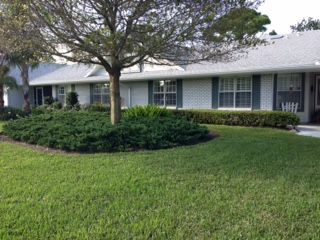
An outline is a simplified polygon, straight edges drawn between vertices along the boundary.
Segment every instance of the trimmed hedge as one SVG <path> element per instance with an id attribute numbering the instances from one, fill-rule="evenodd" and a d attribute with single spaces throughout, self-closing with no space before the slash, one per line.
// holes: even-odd
<path id="1" fill-rule="evenodd" d="M 68 151 L 91 152 L 104 152 L 125 151 L 141 149 L 159 149 L 191 144 L 204 140 L 208 137 L 208 129 L 195 123 L 189 122 L 184 119 L 174 118 L 144 118 L 136 120 L 128 120 L 114 126 L 109 121 L 107 115 L 103 113 L 75 112 L 54 112 L 49 114 L 36 115 L 26 118 L 8 122 L 4 127 L 4 134 L 15 140 Z"/>
<path id="2" fill-rule="evenodd" d="M 0 121 L 5 121 L 12 120 L 25 117 L 29 114 L 23 111 L 24 110 L 8 107 L 4 107 L 6 108 L 0 109 Z"/>
<path id="3" fill-rule="evenodd" d="M 270 111 L 221 111 L 207 110 L 205 111 L 199 110 L 173 110 L 174 115 L 185 118 L 190 121 L 193 121 L 200 124 L 211 124 L 224 125 L 239 126 L 260 127 L 264 127 L 285 128 L 290 125 L 295 126 L 299 124 L 300 120 L 295 114 L 291 113 L 275 111 L 272 112 Z"/>

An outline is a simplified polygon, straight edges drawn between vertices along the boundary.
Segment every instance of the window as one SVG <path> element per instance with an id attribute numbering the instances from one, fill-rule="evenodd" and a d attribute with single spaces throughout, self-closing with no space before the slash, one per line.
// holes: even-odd
<path id="1" fill-rule="evenodd" d="M 296 73 L 294 74 L 280 74 L 278 75 L 277 88 L 277 106 L 280 110 L 281 106 L 281 103 L 286 102 L 291 102 L 298 103 L 299 105 L 299 109 L 301 109 L 302 103 L 302 74 Z"/>
<path id="2" fill-rule="evenodd" d="M 220 80 L 219 95 L 219 107 L 222 108 L 251 108 L 252 106 L 252 82 L 251 77 L 231 77 L 227 78 L 223 78 Z"/>
<path id="3" fill-rule="evenodd" d="M 63 104 L 65 104 L 66 100 L 66 91 L 64 86 L 59 86 L 58 89 L 58 101 L 62 103 Z"/>
<path id="4" fill-rule="evenodd" d="M 161 81 L 155 81 L 154 83 L 153 96 L 154 104 L 157 105 L 162 106 L 175 107 L 177 103 L 177 90 L 176 81 L 172 80 L 165 80 Z"/>
<path id="5" fill-rule="evenodd" d="M 97 104 L 110 104 L 110 89 L 109 84 L 95 84 L 93 87 L 93 103 Z"/>

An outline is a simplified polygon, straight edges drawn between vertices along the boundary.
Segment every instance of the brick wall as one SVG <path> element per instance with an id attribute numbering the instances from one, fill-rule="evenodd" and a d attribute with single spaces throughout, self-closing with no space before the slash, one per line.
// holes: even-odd
<path id="1" fill-rule="evenodd" d="M 191 79 L 189 80 L 183 80 L 183 108 L 190 109 L 211 109 L 212 107 L 212 80 L 210 79 L 203 79 L 199 80 L 195 79 Z"/>
<path id="2" fill-rule="evenodd" d="M 271 74 L 267 74 L 269 75 L 262 75 L 261 78 L 261 110 L 273 110 L 273 75 Z"/>

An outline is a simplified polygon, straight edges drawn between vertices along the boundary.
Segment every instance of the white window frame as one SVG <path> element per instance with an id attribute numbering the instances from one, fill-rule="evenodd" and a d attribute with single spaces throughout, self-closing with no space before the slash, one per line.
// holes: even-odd
<path id="1" fill-rule="evenodd" d="M 158 106 L 161 107 L 170 108 L 174 109 L 177 108 L 177 80 L 157 80 L 158 81 L 154 81 L 153 88 L 153 103 Z M 175 98 L 176 104 L 174 105 L 167 105 L 166 102 L 167 98 L 167 94 L 175 94 L 176 98 L 176 100 Z M 162 105 L 156 104 L 154 100 L 155 94 L 163 94 L 164 96 L 164 104 Z M 162 81 L 164 82 L 164 88 L 163 86 L 164 91 L 163 92 L 155 91 L 155 83 L 161 82 Z M 175 91 L 167 91 L 166 83 L 168 82 L 174 82 L 175 84 Z"/>
<path id="2" fill-rule="evenodd" d="M 298 111 L 301 110 L 302 104 L 302 102 L 305 100 L 301 97 L 303 97 L 303 85 L 302 87 L 303 81 L 303 74 L 301 73 L 283 73 L 279 74 L 278 75 L 277 83 L 276 96 L 276 109 L 281 109 L 281 107 L 279 105 L 279 92 L 290 92 L 288 91 L 295 92 L 299 92 L 300 97 L 300 101 L 298 107 Z M 279 85 L 280 87 L 279 81 L 280 83 L 279 75 L 290 75 L 292 77 L 293 74 L 299 74 L 301 78 L 300 79 L 300 90 L 279 90 Z"/>
<path id="3" fill-rule="evenodd" d="M 110 84 L 108 83 L 106 84 L 102 83 L 98 83 L 93 85 L 93 98 L 94 102 L 92 103 L 99 104 L 106 104 L 104 103 L 103 102 L 103 97 L 106 96 L 109 98 L 109 105 L 110 103 Z M 97 86 L 100 86 L 100 93 L 98 93 L 96 92 Z M 100 99 L 100 101 L 99 102 L 95 102 L 95 97 L 99 97 Z M 108 93 L 104 93 L 103 91 L 104 87 L 106 88 L 107 92 Z"/>
<path id="4" fill-rule="evenodd" d="M 230 77 L 226 77 L 220 78 L 219 82 L 219 86 L 218 105 L 219 105 L 218 110 L 231 110 L 246 111 L 250 111 L 252 110 L 253 98 L 253 83 L 252 76 L 228 76 Z M 248 93 L 250 92 L 251 94 L 251 102 L 250 107 L 246 108 L 242 108 L 236 107 L 236 94 L 239 93 Z M 220 93 L 233 93 L 233 107 L 220 107 Z M 248 90 L 237 90 L 237 82 L 238 78 L 245 78 L 249 79 L 251 83 L 251 87 L 250 91 Z M 221 91 L 221 80 L 225 80 L 223 79 L 233 79 L 233 90 L 223 91 Z"/>
<path id="5" fill-rule="evenodd" d="M 66 102 L 66 86 L 58 86 L 58 96 L 57 96 L 59 101 L 63 104 L 67 103 Z M 62 87 L 63 88 L 64 89 L 62 94 L 61 92 Z M 62 96 L 64 100 L 62 103 L 61 98 Z"/>

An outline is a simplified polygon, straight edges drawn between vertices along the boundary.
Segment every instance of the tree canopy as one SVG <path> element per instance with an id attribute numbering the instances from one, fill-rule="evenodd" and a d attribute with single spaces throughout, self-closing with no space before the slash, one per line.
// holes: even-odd
<path id="1" fill-rule="evenodd" d="M 50 54 L 45 51 L 40 38 L 41 34 L 40 29 L 31 23 L 28 13 L 28 7 L 23 1 L 13 0 L 2 0 L 0 4 L 0 49 L 5 52 L 8 58 L 8 63 L 12 66 L 18 67 L 20 71 L 23 85 L 24 99 L 25 102 L 24 107 L 25 111 L 30 112 L 29 87 L 29 69 L 36 67 L 41 61 L 47 61 L 51 59 Z"/>
<path id="2" fill-rule="evenodd" d="M 229 0 L 225 1 L 209 0 L 104 0 L 27 0 L 28 5 L 33 23 L 41 29 L 41 41 L 48 52 L 73 62 L 102 65 L 108 73 L 110 78 L 111 104 L 111 119 L 113 123 L 119 122 L 121 117 L 120 104 L 119 81 L 121 70 L 153 58 L 160 64 L 169 64 L 173 62 L 180 64 L 210 60 L 215 61 L 228 58 L 233 52 L 238 51 L 259 43 L 257 35 L 260 31 L 265 31 L 264 25 L 270 23 L 269 18 L 255 11 L 261 2 L 260 0 Z"/>
<path id="3" fill-rule="evenodd" d="M 295 25 L 291 25 L 290 27 L 293 32 L 300 32 L 314 30 L 320 30 L 320 19 L 315 19 L 310 17 L 307 19 L 305 18 L 299 22 Z"/>

